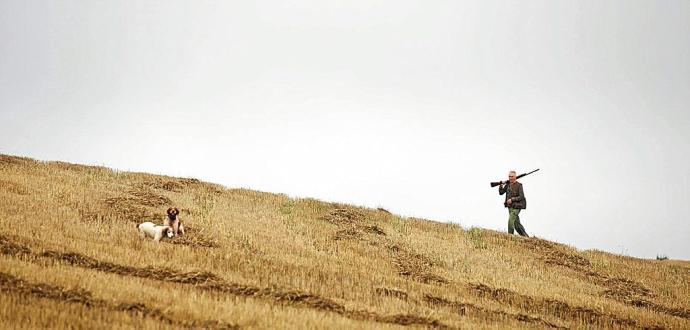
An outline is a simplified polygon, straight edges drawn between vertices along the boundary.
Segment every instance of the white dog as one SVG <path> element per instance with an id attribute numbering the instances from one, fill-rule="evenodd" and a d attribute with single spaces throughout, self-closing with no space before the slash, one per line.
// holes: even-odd
<path id="1" fill-rule="evenodd" d="M 157 242 L 161 240 L 165 236 L 172 238 L 174 233 L 173 232 L 172 227 L 168 226 L 155 225 L 154 223 L 150 222 L 145 222 L 137 226 L 141 236 L 143 238 L 147 236 L 153 238 L 153 240 Z"/>

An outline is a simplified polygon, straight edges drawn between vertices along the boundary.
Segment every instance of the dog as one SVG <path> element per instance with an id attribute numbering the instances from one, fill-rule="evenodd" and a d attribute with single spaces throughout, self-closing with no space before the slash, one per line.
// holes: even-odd
<path id="1" fill-rule="evenodd" d="M 167 212 L 167 217 L 164 221 L 164 225 L 170 226 L 174 228 L 174 224 L 176 220 L 178 224 L 177 233 L 173 232 L 174 236 L 180 236 L 184 235 L 185 231 L 184 230 L 184 226 L 181 222 L 181 220 L 176 216 L 179 214 L 179 210 L 176 208 L 172 207 L 167 209 L 166 214 Z"/>
<path id="2" fill-rule="evenodd" d="M 156 225 L 151 222 L 145 222 L 138 225 L 137 227 L 140 233 L 140 237 L 144 238 L 148 236 L 148 237 L 153 238 L 154 241 L 159 242 L 163 237 L 172 238 L 174 235 L 173 230 L 171 226 L 164 226 Z"/>

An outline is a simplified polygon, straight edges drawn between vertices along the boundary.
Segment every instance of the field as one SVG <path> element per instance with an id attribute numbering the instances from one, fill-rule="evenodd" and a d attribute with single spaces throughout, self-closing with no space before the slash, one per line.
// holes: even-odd
<path id="1" fill-rule="evenodd" d="M 399 328 L 405 326 L 432 328 L 609 328 L 690 328 L 690 261 L 646 260 L 596 251 L 579 251 L 569 246 L 537 238 L 524 238 L 495 231 L 397 216 L 383 209 L 373 209 L 242 189 L 232 189 L 194 179 L 115 171 L 110 169 L 0 155 L 0 328 Z M 168 206 L 178 206 L 188 235 L 158 243 L 140 238 L 135 225 L 146 220 L 161 222 Z"/>

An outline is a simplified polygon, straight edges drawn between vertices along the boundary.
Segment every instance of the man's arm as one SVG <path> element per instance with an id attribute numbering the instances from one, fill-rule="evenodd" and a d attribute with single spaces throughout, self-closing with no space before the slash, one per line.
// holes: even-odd
<path id="1" fill-rule="evenodd" d="M 502 195 L 506 193 L 506 188 L 504 188 L 505 186 L 502 182 L 499 186 L 499 195 Z"/>

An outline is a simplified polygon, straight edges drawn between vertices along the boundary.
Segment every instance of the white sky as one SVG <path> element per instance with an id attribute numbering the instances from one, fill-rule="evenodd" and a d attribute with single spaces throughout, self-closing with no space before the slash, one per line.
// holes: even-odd
<path id="1" fill-rule="evenodd" d="M 25 1 L 1 0 L 0 11 L 0 153 L 107 166 L 119 169 L 194 177 L 226 185 L 389 209 L 395 213 L 506 231 L 508 215 L 497 192 L 488 182 L 506 178 L 511 168 L 521 173 L 541 167 L 541 171 L 522 179 L 529 207 L 520 215 L 528 233 L 585 249 L 594 248 L 633 256 L 690 259 L 689 179 L 690 105 L 690 1 L 386 1 Z"/>

